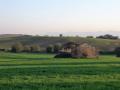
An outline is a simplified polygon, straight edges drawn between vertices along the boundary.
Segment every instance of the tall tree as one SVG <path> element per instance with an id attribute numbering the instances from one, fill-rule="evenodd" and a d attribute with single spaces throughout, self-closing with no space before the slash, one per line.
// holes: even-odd
<path id="1" fill-rule="evenodd" d="M 17 52 L 15 53 L 22 52 L 24 49 L 23 44 L 19 42 L 15 44 L 14 44 L 11 49 L 12 52 Z"/>

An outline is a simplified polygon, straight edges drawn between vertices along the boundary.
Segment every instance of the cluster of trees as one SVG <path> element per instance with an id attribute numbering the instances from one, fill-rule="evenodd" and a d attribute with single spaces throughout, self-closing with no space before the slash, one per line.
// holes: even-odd
<path id="1" fill-rule="evenodd" d="M 99 53 L 102 55 L 117 55 L 115 56 L 120 57 L 120 47 L 116 47 L 115 50 L 111 51 L 100 51 Z"/>
<path id="2" fill-rule="evenodd" d="M 97 58 L 98 56 L 98 52 L 96 48 L 86 43 L 82 44 L 79 44 L 74 42 L 69 42 L 65 44 L 64 47 L 64 48 L 59 54 L 54 57 L 57 58 Z"/>
<path id="3" fill-rule="evenodd" d="M 19 53 L 20 52 L 40 52 L 41 49 L 39 45 L 30 45 L 32 46 L 27 45 L 23 45 L 23 44 L 19 42 L 15 44 L 11 47 L 11 52 Z"/>
<path id="4" fill-rule="evenodd" d="M 115 36 L 107 34 L 106 35 L 102 35 L 95 38 L 107 39 L 119 39 L 119 37 L 117 36 Z"/>
<path id="5" fill-rule="evenodd" d="M 105 39 L 119 39 L 119 37 L 117 36 L 115 36 L 108 34 L 104 35 L 101 35 L 96 37 L 96 38 Z M 94 38 L 94 36 L 88 36 L 85 38 Z"/>
<path id="6" fill-rule="evenodd" d="M 40 45 L 23 45 L 23 44 L 19 42 L 15 44 L 11 47 L 11 52 L 19 53 L 22 52 L 30 52 L 34 53 L 41 52 L 41 48 Z M 46 52 L 49 53 L 58 53 L 60 49 L 61 51 L 62 47 L 62 44 L 58 43 L 57 44 L 51 45 L 50 44 L 47 48 L 46 46 Z"/>
<path id="7" fill-rule="evenodd" d="M 23 45 L 23 44 L 19 42 L 15 44 L 11 47 L 11 52 L 19 53 L 20 52 L 27 52 L 36 53 L 41 52 L 42 47 L 41 49 L 40 45 Z M 57 44 L 47 46 L 46 49 L 46 51 L 44 52 L 51 53 L 57 53 L 64 47 L 61 43 L 57 43 Z M 100 54 L 109 55 L 111 54 L 112 55 L 116 54 L 118 58 L 119 56 L 120 58 L 120 47 L 118 47 L 113 51 L 101 51 L 99 52 Z M 0 49 L 0 51 L 6 51 L 4 49 Z"/>
<path id="8" fill-rule="evenodd" d="M 60 49 L 61 51 L 62 47 L 62 44 L 58 43 L 54 45 L 50 45 L 46 48 L 46 52 L 49 53 L 58 53 Z"/>
<path id="9" fill-rule="evenodd" d="M 94 38 L 94 36 L 88 36 L 85 38 Z"/>

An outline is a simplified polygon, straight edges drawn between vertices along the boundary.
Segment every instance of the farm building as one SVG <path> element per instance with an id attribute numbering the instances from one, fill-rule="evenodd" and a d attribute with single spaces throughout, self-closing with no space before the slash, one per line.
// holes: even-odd
<path id="1" fill-rule="evenodd" d="M 87 44 L 88 43 L 80 44 L 72 42 L 68 42 L 70 43 L 67 43 L 64 45 L 62 51 L 61 49 L 59 54 L 54 57 L 57 58 L 66 58 L 68 57 L 71 58 L 69 57 L 74 58 L 97 58 L 98 56 L 98 52 L 95 47 L 92 46 Z"/>

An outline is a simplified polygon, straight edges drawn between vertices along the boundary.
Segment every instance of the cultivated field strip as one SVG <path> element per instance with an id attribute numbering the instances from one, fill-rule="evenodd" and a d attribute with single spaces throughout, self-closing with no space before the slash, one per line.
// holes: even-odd
<path id="1" fill-rule="evenodd" d="M 120 88 L 120 59 L 115 57 L 116 56 L 102 56 L 98 59 L 69 59 L 71 58 L 65 59 L 57 59 L 53 58 L 54 56 L 55 55 L 41 54 L 30 54 L 24 53 L 20 54 L 8 53 L 0 53 L 0 89 L 3 90 L 119 90 Z"/>

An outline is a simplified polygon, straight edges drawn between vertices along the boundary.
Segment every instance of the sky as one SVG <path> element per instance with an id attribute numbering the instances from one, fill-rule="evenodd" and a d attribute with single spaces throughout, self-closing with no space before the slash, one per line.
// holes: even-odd
<path id="1" fill-rule="evenodd" d="M 0 0 L 0 34 L 15 34 L 13 33 L 20 34 L 31 34 L 35 35 L 54 34 L 63 33 L 67 34 L 71 34 L 88 33 L 86 34 L 92 33 L 97 34 L 100 32 L 104 33 L 105 32 L 107 33 L 120 34 L 120 0 Z"/>

